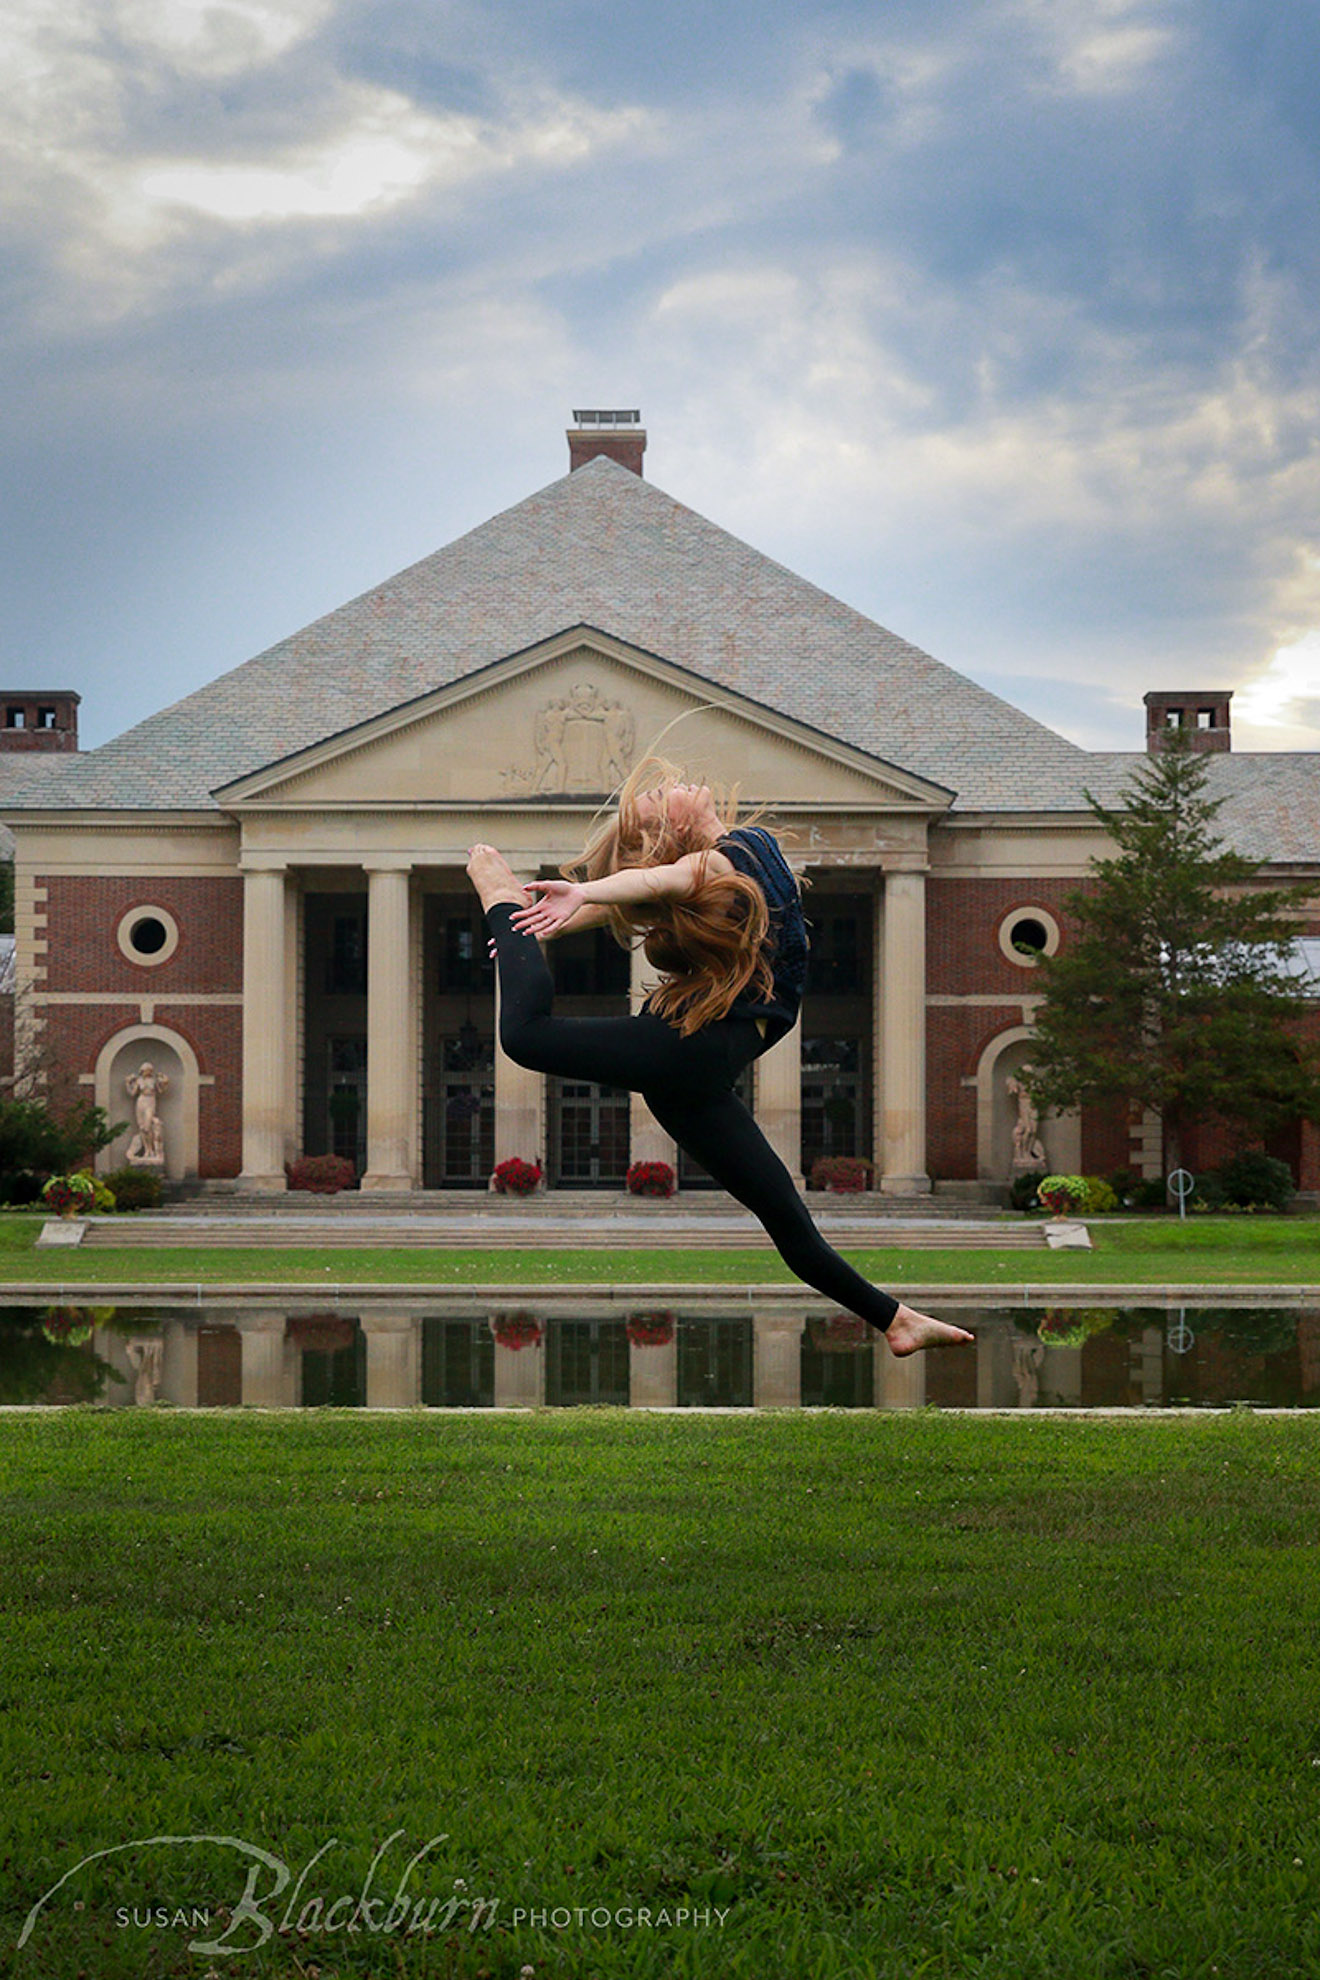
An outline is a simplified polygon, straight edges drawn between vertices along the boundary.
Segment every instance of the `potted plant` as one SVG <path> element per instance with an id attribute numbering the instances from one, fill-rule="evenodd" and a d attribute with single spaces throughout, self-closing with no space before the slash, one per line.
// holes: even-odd
<path id="1" fill-rule="evenodd" d="M 661 1161 L 632 1163 L 626 1174 L 626 1188 L 629 1193 L 640 1196 L 671 1197 L 675 1189 L 675 1172 L 668 1163 Z"/>
<path id="2" fill-rule="evenodd" d="M 517 1351 L 529 1346 L 539 1348 L 544 1336 L 544 1325 L 528 1313 L 516 1313 L 497 1317 L 491 1322 L 493 1335 L 498 1345 Z"/>
<path id="3" fill-rule="evenodd" d="M 87 1213 L 95 1199 L 95 1188 L 89 1176 L 77 1173 L 69 1175 L 52 1175 L 42 1189 L 42 1200 L 64 1220 Z"/>
<path id="4" fill-rule="evenodd" d="M 1039 1184 L 1036 1192 L 1040 1202 L 1056 1216 L 1068 1216 L 1080 1212 L 1087 1200 L 1087 1185 L 1085 1179 L 1076 1175 L 1046 1175 Z"/>
<path id="5" fill-rule="evenodd" d="M 626 1325 L 627 1338 L 632 1345 L 640 1347 L 651 1346 L 666 1346 L 673 1340 L 675 1328 L 675 1318 L 672 1312 L 658 1311 L 629 1316 Z"/>
<path id="6" fill-rule="evenodd" d="M 509 1193 L 524 1197 L 533 1194 L 541 1186 L 543 1173 L 539 1162 L 528 1163 L 521 1158 L 513 1157 L 500 1162 L 496 1167 L 491 1178 L 491 1188 L 498 1193 Z"/>

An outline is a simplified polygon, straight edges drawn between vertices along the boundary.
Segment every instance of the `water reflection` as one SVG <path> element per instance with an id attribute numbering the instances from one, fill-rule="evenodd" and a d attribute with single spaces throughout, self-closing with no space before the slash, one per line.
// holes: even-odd
<path id="1" fill-rule="evenodd" d="M 1287 1408 L 1320 1404 L 1320 1311 L 1314 1309 L 1203 1307 L 985 1309 L 944 1303 L 938 1310 L 977 1332 L 976 1348 L 897 1361 L 861 1321 L 782 1301 L 760 1312 L 715 1296 L 676 1309 L 623 1312 L 612 1301 L 491 1310 L 467 1296 L 388 1305 L 375 1299 L 332 1307 L 0 1307 L 0 1403 L 215 1407 L 495 1408 L 588 1405 L 733 1409 L 807 1407 L 868 1409 L 1210 1406 L 1242 1401 Z"/>

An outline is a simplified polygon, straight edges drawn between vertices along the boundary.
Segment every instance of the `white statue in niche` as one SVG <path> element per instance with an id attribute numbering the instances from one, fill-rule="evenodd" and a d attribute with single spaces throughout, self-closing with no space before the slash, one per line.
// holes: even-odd
<path id="1" fill-rule="evenodd" d="M 158 1337 L 144 1339 L 138 1338 L 130 1340 L 126 1347 L 127 1358 L 136 1372 L 133 1398 L 137 1406 L 153 1403 L 157 1398 L 162 1377 L 163 1343 Z"/>
<path id="2" fill-rule="evenodd" d="M 164 1128 L 157 1110 L 158 1097 L 163 1095 L 169 1084 L 168 1075 L 156 1072 L 151 1062 L 143 1062 L 136 1073 L 129 1076 L 126 1082 L 127 1091 L 134 1100 L 135 1132 L 130 1140 L 124 1159 L 130 1165 L 163 1168 L 165 1159 Z"/>
<path id="3" fill-rule="evenodd" d="M 1021 1077 L 1010 1076 L 1006 1082 L 1006 1091 L 1017 1103 L 1017 1117 L 1013 1130 L 1013 1166 L 1015 1170 L 1033 1170 L 1046 1166 L 1047 1160 L 1039 1131 L 1039 1117 L 1033 1098 L 1023 1080 L 1030 1075 L 1031 1067 L 1025 1065 L 1019 1069 Z"/>

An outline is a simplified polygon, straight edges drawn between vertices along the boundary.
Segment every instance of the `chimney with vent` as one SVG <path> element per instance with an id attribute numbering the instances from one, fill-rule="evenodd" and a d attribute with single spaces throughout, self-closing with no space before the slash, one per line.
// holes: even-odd
<path id="1" fill-rule="evenodd" d="M 0 690 L 0 751 L 78 752 L 78 708 L 81 698 L 76 692 L 65 690 Z"/>
<path id="2" fill-rule="evenodd" d="M 642 463 L 647 436 L 640 424 L 640 410 L 608 410 L 590 409 L 573 411 L 574 426 L 567 431 L 571 472 L 598 456 L 604 456 L 641 477 L 643 473 Z"/>
<path id="3" fill-rule="evenodd" d="M 1146 747 L 1148 754 L 1158 754 L 1170 729 L 1185 729 L 1190 735 L 1193 750 L 1204 753 L 1228 753 L 1231 749 L 1230 703 L 1233 691 L 1185 691 L 1152 691 L 1144 696 L 1147 724 Z"/>

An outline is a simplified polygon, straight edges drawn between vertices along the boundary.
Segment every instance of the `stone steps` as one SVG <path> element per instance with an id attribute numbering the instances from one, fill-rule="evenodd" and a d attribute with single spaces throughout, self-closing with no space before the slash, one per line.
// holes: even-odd
<path id="1" fill-rule="evenodd" d="M 364 1215 L 216 1212 L 185 1217 L 150 1213 L 86 1220 L 81 1248 L 206 1248 L 219 1247 L 300 1249 L 389 1248 L 500 1249 L 542 1246 L 601 1249 L 632 1248 L 772 1249 L 768 1237 L 751 1217 L 729 1211 L 692 1217 L 671 1207 L 663 1220 L 619 1212 L 578 1218 L 542 1213 L 520 1217 L 507 1213 L 440 1217 L 423 1213 Z M 1043 1224 L 816 1214 L 821 1229 L 835 1246 L 1039 1250 L 1047 1245 Z"/>
<path id="2" fill-rule="evenodd" d="M 329 1197 L 306 1192 L 264 1194 L 210 1184 L 202 1192 L 168 1203 L 150 1216 L 181 1221 L 220 1215 L 256 1218 L 388 1218 L 427 1216 L 447 1224 L 480 1219 L 567 1221 L 624 1218 L 670 1223 L 675 1219 L 721 1219 L 740 1213 L 727 1195 L 720 1190 L 685 1190 L 668 1199 L 629 1196 L 621 1190 L 580 1191 L 554 1190 L 523 1198 L 486 1191 L 345 1192 Z M 992 1223 L 1000 1213 L 996 1205 L 940 1194 L 896 1196 L 875 1192 L 844 1194 L 811 1191 L 804 1196 L 815 1217 L 862 1217 L 869 1221 L 923 1221 Z"/>

